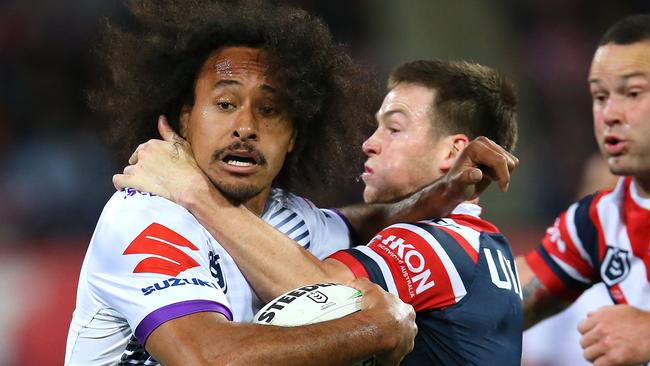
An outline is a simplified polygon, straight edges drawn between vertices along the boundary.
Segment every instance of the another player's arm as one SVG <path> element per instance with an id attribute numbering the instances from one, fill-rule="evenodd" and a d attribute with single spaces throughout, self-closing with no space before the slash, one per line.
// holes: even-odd
<path id="1" fill-rule="evenodd" d="M 523 256 L 515 258 L 523 295 L 524 330 L 547 318 L 561 311 L 570 305 L 570 302 L 554 295 L 545 288 L 531 268 Z"/>
<path id="2" fill-rule="evenodd" d="M 411 222 L 433 217 L 444 217 L 463 201 L 475 198 L 485 190 L 491 181 L 496 180 L 503 191 L 508 189 L 510 178 L 510 173 L 518 164 L 518 159 L 488 138 L 478 136 L 461 153 L 455 163 L 446 175 L 417 192 L 394 203 L 369 205 L 365 204 L 352 205 L 341 209 L 360 243 L 368 242 L 375 233 L 394 223 L 401 222 Z M 181 204 L 186 195 L 195 195 L 200 196 L 207 192 L 194 188 L 202 185 L 206 179 L 196 165 L 188 143 L 174 132 L 166 121 L 165 117 L 161 115 L 158 125 L 159 132 L 165 141 L 153 140 L 139 146 L 129 160 L 130 166 L 125 167 L 124 174 L 116 174 L 113 179 L 115 187 L 149 188 L 143 190 L 155 193 Z M 138 173 L 143 170 L 139 162 L 148 158 L 151 164 L 171 168 L 168 158 L 171 153 L 174 160 L 176 172 L 186 181 L 176 188 L 168 182 L 174 176 L 163 170 L 158 175 Z M 177 189 L 180 187 L 191 187 L 188 190 Z M 140 174 L 137 180 L 131 177 Z"/>
<path id="3" fill-rule="evenodd" d="M 385 365 L 397 365 L 406 353 L 410 352 L 417 329 L 414 323 L 415 314 L 411 307 L 367 281 L 356 281 L 355 286 L 364 292 L 364 309 L 341 319 L 301 327 L 280 327 L 229 322 L 221 313 L 204 312 L 188 315 L 165 322 L 151 333 L 146 342 L 146 349 L 157 360 L 166 366 L 183 365 L 303 365 L 307 364 L 330 365 L 346 364 L 377 354 Z"/>
<path id="4" fill-rule="evenodd" d="M 214 237 L 218 238 L 221 245 L 227 250 L 258 295 L 263 301 L 268 301 L 294 288 L 318 282 L 331 282 L 344 283 L 354 279 L 354 275 L 345 265 L 335 260 L 321 261 L 294 241 L 265 222 L 242 206 L 223 207 L 213 204 L 221 199 L 218 192 L 212 190 L 211 195 L 218 195 L 212 199 L 193 200 L 188 195 L 182 205 L 188 209 Z"/>
<path id="5" fill-rule="evenodd" d="M 484 137 L 477 137 L 460 154 L 454 165 L 446 175 L 415 193 L 396 202 L 385 204 L 360 204 L 344 207 L 339 209 L 347 219 L 361 243 L 367 243 L 377 232 L 390 225 L 400 222 L 413 222 L 432 217 L 445 217 L 460 203 L 478 197 L 487 187 L 491 181 L 497 181 L 502 191 L 506 191 L 510 181 L 510 173 L 518 164 L 517 158 L 489 139 Z"/>

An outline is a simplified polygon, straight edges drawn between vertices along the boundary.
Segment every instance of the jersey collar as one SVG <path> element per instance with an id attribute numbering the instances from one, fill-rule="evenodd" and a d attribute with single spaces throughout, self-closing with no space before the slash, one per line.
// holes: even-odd
<path id="1" fill-rule="evenodd" d="M 471 203 L 465 202 L 464 202 L 460 204 L 452 211 L 452 215 L 462 215 L 460 214 L 468 215 L 476 217 L 480 217 L 481 213 L 482 213 L 482 209 L 479 205 Z"/>

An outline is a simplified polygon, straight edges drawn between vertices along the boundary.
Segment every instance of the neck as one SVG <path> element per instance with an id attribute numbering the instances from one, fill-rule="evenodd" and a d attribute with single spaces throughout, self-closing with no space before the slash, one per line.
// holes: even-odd
<path id="1" fill-rule="evenodd" d="M 256 215 L 261 216 L 265 207 L 268 197 L 270 193 L 271 187 L 269 186 L 255 196 L 243 202 L 239 202 L 239 204 L 243 205 L 250 211 Z"/>
<path id="2" fill-rule="evenodd" d="M 641 197 L 646 198 L 650 198 L 650 177 L 632 177 L 633 181 L 637 189 L 637 192 Z"/>

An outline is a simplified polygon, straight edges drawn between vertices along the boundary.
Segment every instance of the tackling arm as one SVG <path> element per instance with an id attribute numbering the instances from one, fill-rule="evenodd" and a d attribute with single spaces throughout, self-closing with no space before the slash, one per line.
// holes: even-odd
<path id="1" fill-rule="evenodd" d="M 319 282 L 330 282 L 345 283 L 355 278 L 352 272 L 343 264 L 334 260 L 321 261 L 291 239 L 268 224 L 242 206 L 221 206 L 213 204 L 223 199 L 218 192 L 212 190 L 213 199 L 207 200 L 203 199 L 195 200 L 187 196 L 187 200 L 182 203 L 214 237 L 219 238 L 219 242 L 227 250 L 258 295 L 264 301 L 269 301 L 283 293 L 298 287 Z"/>

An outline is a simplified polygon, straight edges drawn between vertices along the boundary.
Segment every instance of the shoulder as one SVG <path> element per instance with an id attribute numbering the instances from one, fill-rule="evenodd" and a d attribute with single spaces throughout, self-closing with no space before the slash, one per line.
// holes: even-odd
<path id="1" fill-rule="evenodd" d="M 269 203 L 273 204 L 302 213 L 318 211 L 319 209 L 315 204 L 306 198 L 297 195 L 285 190 L 277 188 L 273 188 L 271 192 L 269 198 Z"/>
<path id="2" fill-rule="evenodd" d="M 194 250 L 204 242 L 204 229 L 192 215 L 184 208 L 168 200 L 158 196 L 133 190 L 118 191 L 109 199 L 98 221 L 91 243 L 91 250 L 95 251 L 102 256 L 110 257 L 120 253 L 139 238 L 161 238 L 173 243 L 180 243 L 184 246 Z"/>
<path id="3" fill-rule="evenodd" d="M 145 225 L 152 220 L 159 221 L 193 225 L 197 223 L 196 219 L 183 207 L 162 197 L 128 188 L 127 190 L 116 192 L 108 201 L 99 219 L 99 223 L 118 225 L 123 225 L 128 227 L 133 226 Z"/>
<path id="4" fill-rule="evenodd" d="M 290 220 L 289 217 L 294 220 L 299 219 L 303 221 L 311 230 L 316 230 L 320 228 L 325 228 L 332 225 L 332 223 L 340 224 L 347 232 L 347 226 L 345 221 L 335 211 L 331 210 L 318 208 L 315 204 L 306 198 L 294 194 L 280 189 L 274 189 L 271 193 L 263 218 L 278 229 L 277 225 L 284 221 Z"/>
<path id="5" fill-rule="evenodd" d="M 310 200 L 280 189 L 273 189 L 269 198 L 265 212 L 262 218 L 268 223 L 310 251 L 321 259 L 339 249 L 344 249 L 350 247 L 350 236 L 347 222 L 334 211 L 316 207 Z"/>

